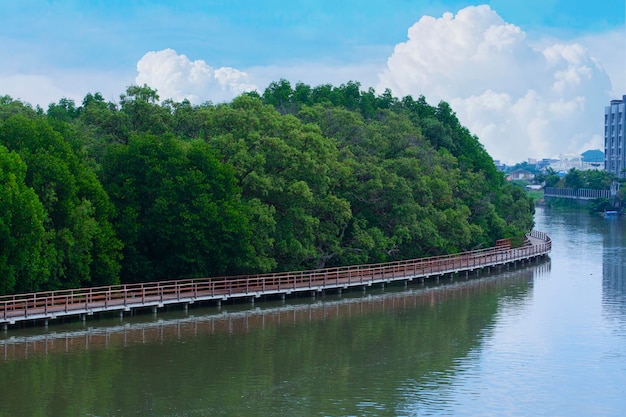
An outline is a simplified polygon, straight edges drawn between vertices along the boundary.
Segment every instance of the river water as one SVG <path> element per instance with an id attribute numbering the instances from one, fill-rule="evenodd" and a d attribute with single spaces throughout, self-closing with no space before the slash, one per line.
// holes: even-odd
<path id="1" fill-rule="evenodd" d="M 568 212 L 537 208 L 536 229 L 547 232 L 554 240 L 550 258 L 522 266 L 429 283 L 401 285 L 328 295 L 315 299 L 301 298 L 259 303 L 199 307 L 120 318 L 106 318 L 52 325 L 48 328 L 12 329 L 0 336 L 0 417 L 39 416 L 625 416 L 626 411 L 626 219 L 606 219 L 581 212 Z"/>

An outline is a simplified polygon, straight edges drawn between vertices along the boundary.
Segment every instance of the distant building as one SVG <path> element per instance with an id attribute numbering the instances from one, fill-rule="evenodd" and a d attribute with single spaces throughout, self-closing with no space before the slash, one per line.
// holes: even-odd
<path id="1" fill-rule="evenodd" d="M 507 165 L 500 162 L 502 161 L 498 160 L 494 160 L 494 163 L 496 167 L 499 171 L 504 172 L 506 169 Z"/>
<path id="2" fill-rule="evenodd" d="M 579 154 L 572 153 L 568 154 L 563 154 L 559 155 L 559 159 L 553 160 L 549 167 L 558 173 L 566 173 L 573 168 L 577 170 L 582 170 L 583 168 L 582 156 Z"/>
<path id="3" fill-rule="evenodd" d="M 557 159 L 548 158 L 544 158 L 539 161 L 538 161 L 536 165 L 536 169 L 539 171 L 544 171 L 553 164 L 554 164 L 560 161 Z"/>
<path id="4" fill-rule="evenodd" d="M 605 157 L 603 152 L 599 150 L 589 150 L 581 154 L 582 158 L 583 169 L 602 169 L 604 166 L 604 161 Z"/>
<path id="5" fill-rule="evenodd" d="M 626 178 L 626 142 L 625 138 L 626 120 L 626 95 L 624 95 L 621 100 L 611 100 L 610 105 L 605 108 L 605 119 L 604 123 L 605 129 L 605 151 L 604 166 L 606 170 L 614 174 L 619 178 Z"/>
<path id="6" fill-rule="evenodd" d="M 531 172 L 522 169 L 518 169 L 507 174 L 507 179 L 508 181 L 521 180 L 533 180 L 535 175 Z"/>

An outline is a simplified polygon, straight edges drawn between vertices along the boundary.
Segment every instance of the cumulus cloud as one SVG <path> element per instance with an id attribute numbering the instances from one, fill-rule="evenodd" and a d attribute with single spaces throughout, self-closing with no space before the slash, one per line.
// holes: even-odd
<path id="1" fill-rule="evenodd" d="M 148 52 L 138 61 L 136 83 L 140 85 L 146 84 L 157 90 L 161 99 L 171 98 L 175 101 L 181 101 L 186 99 L 195 104 L 207 101 L 217 102 L 226 101 L 246 91 L 251 91 L 257 89 L 255 85 L 250 83 L 247 73 L 229 67 L 213 68 L 202 60 L 191 61 L 186 55 L 179 55 L 174 49 L 165 49 L 160 51 Z"/>
<path id="2" fill-rule="evenodd" d="M 395 95 L 424 95 L 428 102 L 436 105 L 441 99 L 449 102 L 461 122 L 477 135 L 487 150 L 495 158 L 511 164 L 530 158 L 553 157 L 571 152 L 579 153 L 589 149 L 603 149 L 603 111 L 611 97 L 611 83 L 606 72 L 582 45 L 577 43 L 551 43 L 539 49 L 533 47 L 522 29 L 504 21 L 489 5 L 465 7 L 455 15 L 448 13 L 439 18 L 424 16 L 408 30 L 408 41 L 397 45 L 387 61 L 387 66 L 379 76 L 378 91 L 389 87 Z"/>

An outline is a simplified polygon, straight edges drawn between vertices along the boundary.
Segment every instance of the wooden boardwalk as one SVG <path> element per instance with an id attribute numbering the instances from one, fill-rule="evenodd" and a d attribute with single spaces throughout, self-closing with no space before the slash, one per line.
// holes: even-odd
<path id="1" fill-rule="evenodd" d="M 374 291 L 366 296 L 350 297 L 336 297 L 293 303 L 267 305 L 260 308 L 205 310 L 198 314 L 177 314 L 158 319 L 149 317 L 129 322 L 122 319 L 117 325 L 113 319 L 102 325 L 71 327 L 64 327 L 47 332 L 27 332 L 0 338 L 0 361 L 24 359 L 54 353 L 84 352 L 89 350 L 104 349 L 150 343 L 163 343 L 168 340 L 186 340 L 195 338 L 201 334 L 245 334 L 254 329 L 264 329 L 283 325 L 294 326 L 299 323 L 319 323 L 342 317 L 348 317 L 392 310 L 396 308 L 414 308 L 437 305 L 445 301 L 460 300 L 471 295 L 481 294 L 511 283 L 524 284 L 532 282 L 534 278 L 548 272 L 550 265 L 544 262 L 533 265 L 529 264 L 498 275 L 487 276 L 483 279 L 446 281 L 448 285 L 434 286 L 418 286 L 402 291 Z"/>
<path id="2" fill-rule="evenodd" d="M 11 325 L 25 321 L 43 321 L 47 326 L 48 320 L 68 316 L 87 316 L 95 313 L 119 311 L 120 315 L 137 308 L 151 308 L 155 312 L 166 305 L 179 304 L 188 305 L 196 302 L 213 300 L 218 303 L 228 299 L 248 297 L 252 300 L 264 296 L 278 296 L 283 297 L 302 292 L 320 292 L 326 290 L 341 290 L 353 287 L 362 287 L 399 281 L 421 280 L 450 274 L 469 273 L 475 270 L 527 261 L 547 255 L 551 249 L 551 240 L 547 234 L 533 230 L 522 247 L 512 249 L 508 240 L 500 241 L 492 248 L 450 255 L 384 263 L 281 273 L 209 278 L 201 278 L 55 291 L 4 296 L 0 297 L 0 324 L 5 330 Z"/>

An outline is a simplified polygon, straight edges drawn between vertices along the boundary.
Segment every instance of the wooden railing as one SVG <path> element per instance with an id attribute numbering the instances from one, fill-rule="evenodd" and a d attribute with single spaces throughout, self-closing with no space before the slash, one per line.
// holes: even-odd
<path id="1" fill-rule="evenodd" d="M 0 297 L 0 323 L 13 324 L 19 321 L 45 319 L 71 315 L 89 314 L 105 311 L 126 311 L 141 307 L 161 307 L 166 304 L 185 303 L 206 300 L 224 300 L 237 297 L 259 297 L 263 295 L 282 294 L 366 285 L 402 280 L 409 280 L 472 270 L 515 262 L 545 255 L 551 250 L 551 240 L 545 233 L 534 231 L 527 235 L 526 243 L 518 248 L 511 248 L 510 241 L 500 241 L 492 248 L 449 255 L 377 264 L 351 266 L 291 272 L 209 278 L 200 278 L 64 290 L 12 295 Z"/>
<path id="2" fill-rule="evenodd" d="M 168 339 L 184 340 L 194 338 L 201 334 L 236 334 L 247 333 L 252 329 L 268 328 L 269 326 L 292 325 L 299 323 L 317 323 L 343 317 L 388 311 L 397 307 L 407 308 L 438 304 L 447 300 L 456 300 L 495 289 L 506 283 L 527 283 L 549 270 L 549 264 L 543 263 L 504 276 L 504 282 L 499 279 L 475 280 L 464 280 L 455 284 L 433 287 L 420 287 L 404 291 L 378 292 L 367 297 L 333 297 L 320 302 L 293 303 L 246 309 L 205 310 L 202 314 L 175 315 L 156 320 L 145 319 L 115 324 L 111 321 L 100 325 L 56 329 L 52 332 L 32 332 L 0 338 L 0 360 L 15 360 L 54 353 L 83 352 L 89 350 L 131 346 L 136 344 L 161 343 Z"/>

